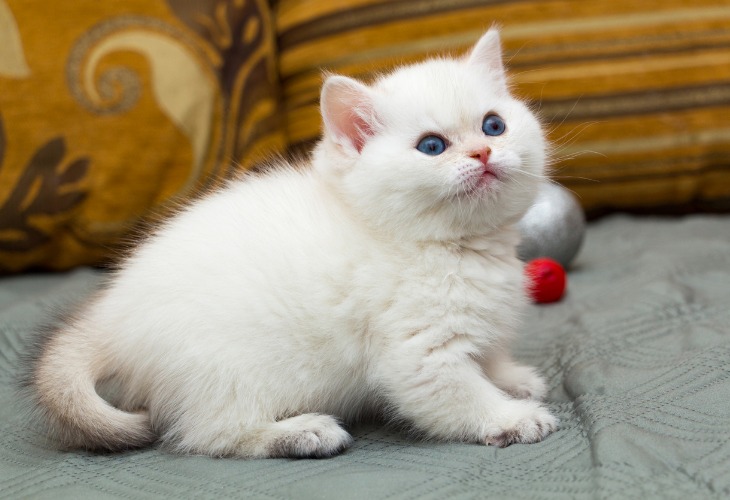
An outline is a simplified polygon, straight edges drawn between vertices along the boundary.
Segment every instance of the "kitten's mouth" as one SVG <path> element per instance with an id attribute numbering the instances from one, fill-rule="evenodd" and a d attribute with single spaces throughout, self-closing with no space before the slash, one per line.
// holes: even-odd
<path id="1" fill-rule="evenodd" d="M 500 180 L 495 170 L 488 165 L 482 169 L 479 175 L 478 186 L 485 186 L 494 182 L 495 181 Z"/>
<path id="2" fill-rule="evenodd" d="M 500 178 L 495 168 L 489 165 L 486 165 L 473 174 L 469 180 L 467 188 L 467 193 L 471 195 L 474 194 L 478 194 L 493 189 Z"/>

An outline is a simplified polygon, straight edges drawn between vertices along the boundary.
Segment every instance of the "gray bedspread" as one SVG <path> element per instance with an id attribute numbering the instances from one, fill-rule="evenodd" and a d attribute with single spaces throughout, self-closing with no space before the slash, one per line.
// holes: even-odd
<path id="1" fill-rule="evenodd" d="M 517 357 L 540 368 L 551 386 L 548 403 L 561 420 L 560 430 L 537 445 L 516 445 L 503 449 L 476 445 L 417 442 L 373 424 L 352 428 L 356 444 L 340 457 L 316 460 L 241 460 L 175 456 L 153 449 L 106 455 L 55 451 L 22 415 L 14 390 L 20 346 L 49 305 L 79 301 L 99 283 L 100 272 L 84 269 L 61 275 L 31 275 L 0 279 L 0 498 L 212 498 L 216 497 L 365 499 L 396 498 L 727 498 L 730 494 L 730 217 L 693 216 L 681 219 L 647 219 L 613 216 L 590 226 L 585 245 L 569 276 L 569 294 L 561 303 L 530 308 L 524 334 L 514 347 Z"/>

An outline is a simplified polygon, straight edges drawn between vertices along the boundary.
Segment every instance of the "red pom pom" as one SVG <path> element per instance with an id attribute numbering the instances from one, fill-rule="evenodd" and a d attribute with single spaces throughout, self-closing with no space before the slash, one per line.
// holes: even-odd
<path id="1" fill-rule="evenodd" d="M 535 303 L 549 303 L 559 301 L 563 296 L 566 286 L 566 274 L 564 269 L 561 264 L 554 260 L 549 258 L 539 258 L 529 261 L 525 268 L 525 272 L 528 279 L 528 292 Z"/>

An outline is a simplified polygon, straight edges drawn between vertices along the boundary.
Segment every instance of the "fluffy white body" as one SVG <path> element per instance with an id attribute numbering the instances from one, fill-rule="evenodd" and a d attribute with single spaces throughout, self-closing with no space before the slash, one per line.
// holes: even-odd
<path id="1" fill-rule="evenodd" d="M 508 354 L 509 340 L 519 327 L 520 312 L 525 303 L 522 266 L 514 254 L 518 236 L 512 226 L 530 206 L 544 171 L 545 146 L 538 122 L 524 105 L 510 97 L 504 78 L 497 32 L 488 31 L 466 58 L 434 60 L 398 70 L 369 87 L 338 75 L 329 77 L 323 89 L 322 107 L 326 133 L 305 168 L 279 167 L 266 174 L 246 177 L 188 207 L 142 244 L 105 288 L 76 317 L 51 333 L 43 344 L 28 380 L 35 398 L 52 431 L 68 446 L 116 449 L 142 445 L 157 439 L 180 452 L 239 457 L 330 456 L 348 446 L 352 437 L 339 425 L 376 412 L 400 420 L 429 438 L 499 445 L 537 442 L 557 427 L 557 420 L 537 401 L 545 394 L 545 382 L 530 368 L 517 365 Z M 434 156 L 416 148 L 428 133 L 443 139 L 446 150 Z M 482 129 L 485 115 L 498 115 L 507 125 L 503 133 L 491 137 Z M 114 385 L 113 406 L 98 397 L 95 387 L 106 380 Z"/>

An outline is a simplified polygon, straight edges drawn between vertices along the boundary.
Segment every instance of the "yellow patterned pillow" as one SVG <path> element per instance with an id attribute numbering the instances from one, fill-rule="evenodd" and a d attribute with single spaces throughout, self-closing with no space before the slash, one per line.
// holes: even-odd
<path id="1" fill-rule="evenodd" d="M 619 209 L 656 211 L 661 210 L 730 209 L 730 6 L 726 0 L 666 0 L 658 3 L 629 0 L 559 0 L 493 2 L 485 0 L 434 1 L 430 0 L 389 1 L 379 0 L 280 0 L 277 4 L 277 26 L 288 135 L 294 144 L 306 144 L 319 134 L 317 102 L 321 68 L 365 78 L 397 64 L 444 52 L 458 52 L 473 42 L 492 22 L 501 25 L 507 60 L 517 93 L 538 105 L 555 147 L 555 177 L 577 193 L 590 214 Z"/>
<path id="2" fill-rule="evenodd" d="M 249 167 L 269 151 L 280 149 L 285 141 L 280 131 L 273 24 L 266 2 L 235 0 L 172 0 L 153 2 L 143 0 L 54 2 L 46 0 L 0 0 L 0 273 L 35 267 L 57 269 L 102 261 L 150 208 L 159 212 L 228 173 L 235 158 Z"/>

